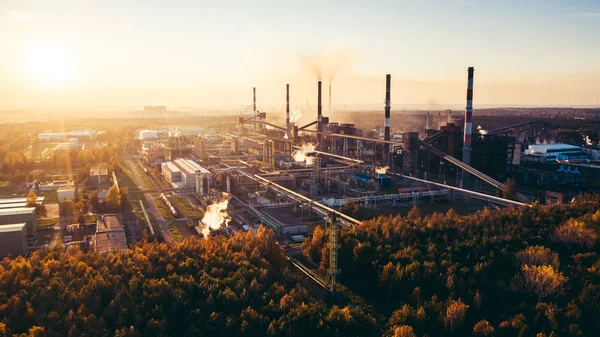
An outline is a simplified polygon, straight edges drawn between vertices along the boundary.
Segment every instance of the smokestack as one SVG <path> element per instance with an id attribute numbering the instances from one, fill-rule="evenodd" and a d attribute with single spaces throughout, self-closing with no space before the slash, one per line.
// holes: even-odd
<path id="1" fill-rule="evenodd" d="M 441 130 L 441 112 L 438 112 L 438 130 Z"/>
<path id="2" fill-rule="evenodd" d="M 253 131 L 256 132 L 256 119 L 257 115 L 256 100 L 256 89 L 257 88 L 253 87 Z"/>
<path id="3" fill-rule="evenodd" d="M 385 109 L 385 121 L 384 140 L 388 141 L 391 139 L 390 130 L 390 118 L 391 104 L 390 100 L 391 82 L 391 75 L 387 73 L 386 78 L 386 86 Z M 386 143 L 384 146 L 384 158 L 387 163 L 389 156 L 389 144 Z"/>
<path id="4" fill-rule="evenodd" d="M 430 114 L 428 111 L 426 114 L 426 120 L 425 131 L 429 130 L 430 128 Z"/>
<path id="5" fill-rule="evenodd" d="M 472 103 L 473 95 L 473 86 L 474 68 L 469 66 L 468 71 L 468 81 L 466 109 L 465 112 L 463 148 L 463 160 L 466 164 L 470 164 L 471 152 L 471 144 L 472 122 L 472 111 L 473 107 Z"/>
<path id="6" fill-rule="evenodd" d="M 332 103 L 332 87 L 330 83 L 329 85 L 329 94 L 328 111 L 329 116 L 331 119 Z"/>
<path id="7" fill-rule="evenodd" d="M 473 107 L 472 103 L 473 97 L 473 86 L 474 68 L 469 66 L 468 71 L 468 75 L 467 100 L 466 105 L 464 127 L 463 152 L 463 162 L 470 166 L 471 153 L 471 149 L 472 117 L 472 111 Z M 463 187 L 469 185 L 469 174 L 463 170 L 462 175 Z"/>
<path id="8" fill-rule="evenodd" d="M 288 135 L 290 132 L 290 107 L 289 88 L 289 84 L 286 84 L 286 128 Z"/>
<path id="9" fill-rule="evenodd" d="M 446 110 L 447 112 L 447 124 L 453 123 L 452 118 L 452 111 L 450 109 Z"/>
<path id="10" fill-rule="evenodd" d="M 317 131 L 321 132 L 322 130 L 322 82 L 318 80 L 318 88 L 317 109 Z M 322 139 L 322 135 L 321 134 L 317 134 L 318 147 L 320 151 L 321 150 L 323 149 Z"/>

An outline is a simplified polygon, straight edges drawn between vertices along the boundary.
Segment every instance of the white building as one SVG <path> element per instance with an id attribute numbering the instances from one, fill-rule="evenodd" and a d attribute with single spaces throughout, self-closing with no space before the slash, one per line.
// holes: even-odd
<path id="1" fill-rule="evenodd" d="M 142 130 L 140 131 L 139 132 L 139 139 L 144 140 L 154 139 L 158 139 L 158 134 L 160 133 L 156 130 Z"/>
<path id="2" fill-rule="evenodd" d="M 75 189 L 76 189 L 74 185 L 65 185 L 58 188 L 57 191 L 58 200 L 59 202 L 65 200 L 73 200 L 75 196 Z"/>
<path id="3" fill-rule="evenodd" d="M 182 181 L 182 176 L 181 171 L 178 167 L 171 162 L 164 162 L 161 166 L 161 170 L 163 175 L 167 181 L 169 181 L 171 184 Z"/>
<path id="4" fill-rule="evenodd" d="M 201 193 L 203 189 L 205 181 L 208 186 L 210 177 L 212 174 L 210 171 L 191 160 L 187 159 L 180 158 L 173 161 L 181 170 L 181 180 L 186 187 L 193 187 L 197 193 Z M 202 181 L 199 181 L 200 177 Z"/>
<path id="5" fill-rule="evenodd" d="M 547 162 L 562 160 L 585 159 L 589 158 L 589 155 L 584 152 L 580 147 L 568 144 L 537 144 L 531 145 L 524 152 L 524 159 Z"/>

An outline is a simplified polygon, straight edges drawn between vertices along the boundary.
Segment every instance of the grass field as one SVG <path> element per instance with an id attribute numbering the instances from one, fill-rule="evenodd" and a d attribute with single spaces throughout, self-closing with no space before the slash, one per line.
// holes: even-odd
<path id="1" fill-rule="evenodd" d="M 198 209 L 191 204 L 186 198 L 180 196 L 172 196 L 170 200 L 174 203 L 176 208 L 180 210 L 182 216 L 186 218 L 201 218 L 204 216 L 204 212 Z"/>
<path id="2" fill-rule="evenodd" d="M 172 222 L 168 224 L 169 231 L 170 230 L 175 241 L 179 242 L 183 240 L 183 236 L 179 230 L 177 226 L 174 222 Z"/>
<path id="3" fill-rule="evenodd" d="M 55 226 L 59 221 L 59 219 L 51 219 L 46 218 L 42 219 L 37 219 L 36 222 L 38 226 L 38 228 L 43 228 Z"/>
<path id="4" fill-rule="evenodd" d="M 172 215 L 171 211 L 164 201 L 159 197 L 155 197 L 154 200 L 158 210 L 162 217 L 166 219 L 172 219 L 173 217 L 173 213 Z"/>

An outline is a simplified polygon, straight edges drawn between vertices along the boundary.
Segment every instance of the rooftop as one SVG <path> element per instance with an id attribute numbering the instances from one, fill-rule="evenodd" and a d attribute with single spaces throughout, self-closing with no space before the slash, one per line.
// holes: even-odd
<path id="1" fill-rule="evenodd" d="M 59 186 L 58 191 L 66 191 L 75 190 L 75 186 L 73 185 L 64 185 L 60 187 Z"/>
<path id="2" fill-rule="evenodd" d="M 10 224 L 0 225 L 0 233 L 18 232 L 23 230 L 23 229 L 26 225 L 26 223 L 20 223 L 18 224 Z"/>
<path id="3" fill-rule="evenodd" d="M 174 161 L 182 170 L 189 174 L 190 173 L 211 173 L 205 168 L 204 168 L 193 161 L 189 159 L 185 159 L 179 158 Z"/>
<path id="4" fill-rule="evenodd" d="M 167 163 L 162 163 L 172 172 L 180 172 L 180 168 L 171 162 L 165 162 Z"/>
<path id="5" fill-rule="evenodd" d="M 108 175 L 108 169 L 105 167 L 96 166 L 91 168 L 90 173 L 91 176 L 106 175 Z"/>
<path id="6" fill-rule="evenodd" d="M 123 227 L 120 222 L 116 215 L 107 215 L 103 216 L 98 216 L 97 221 L 96 233 L 100 232 L 120 230 L 124 230 Z"/>
<path id="7" fill-rule="evenodd" d="M 8 208 L 0 209 L 0 216 L 5 215 L 14 215 L 27 214 L 31 214 L 36 211 L 34 207 L 19 207 L 17 208 Z"/>
<path id="8" fill-rule="evenodd" d="M 19 202 L 15 203 L 0 203 L 0 209 L 13 208 L 22 208 L 27 206 L 27 203 L 25 202 Z"/>
<path id="9" fill-rule="evenodd" d="M 580 147 L 578 146 L 567 144 L 559 143 L 557 144 L 537 144 L 529 145 L 529 148 L 532 148 L 538 150 L 567 150 L 580 149 Z"/>
<path id="10" fill-rule="evenodd" d="M 107 253 L 111 251 L 116 251 L 127 250 L 127 244 L 125 235 L 125 231 L 110 231 L 108 232 L 96 233 L 95 238 L 95 253 Z"/>
<path id="11" fill-rule="evenodd" d="M 4 198 L 0 199 L 0 204 L 23 203 L 25 203 L 27 202 L 27 198 L 25 197 L 19 197 L 17 198 Z M 37 196 L 37 203 L 40 204 L 44 201 L 45 197 L 43 196 Z"/>

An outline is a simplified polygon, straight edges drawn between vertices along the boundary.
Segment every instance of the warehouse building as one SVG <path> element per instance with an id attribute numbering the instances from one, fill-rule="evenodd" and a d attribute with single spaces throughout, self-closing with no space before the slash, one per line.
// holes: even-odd
<path id="1" fill-rule="evenodd" d="M 16 224 L 6 224 L 0 225 L 0 257 L 10 256 L 25 255 L 27 248 L 27 243 L 26 232 L 27 230 L 26 223 L 18 223 Z"/>
<path id="2" fill-rule="evenodd" d="M 193 188 L 195 192 L 199 193 L 209 187 L 211 175 L 213 174 L 209 170 L 201 166 L 192 160 L 180 158 L 173 161 L 163 163 L 161 167 L 162 173 L 166 180 L 170 182 L 173 187 L 184 187 Z"/>
<path id="3" fill-rule="evenodd" d="M 59 187 L 57 191 L 58 201 L 69 200 L 74 200 L 75 196 L 75 191 L 76 189 L 74 185 L 66 185 Z"/>
<path id="4" fill-rule="evenodd" d="M 545 162 L 549 162 L 566 160 L 589 159 L 589 155 L 583 151 L 581 147 L 568 144 L 537 144 L 533 145 L 529 145 L 528 149 L 526 149 L 523 156 L 523 160 Z"/>
<path id="5" fill-rule="evenodd" d="M 20 223 L 26 223 L 27 233 L 33 233 L 37 230 L 36 215 L 34 207 L 21 207 L 17 208 L 8 208 L 0 209 L 0 226 L 2 225 Z"/>

